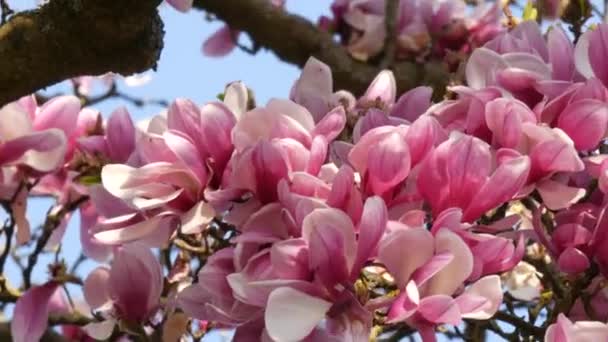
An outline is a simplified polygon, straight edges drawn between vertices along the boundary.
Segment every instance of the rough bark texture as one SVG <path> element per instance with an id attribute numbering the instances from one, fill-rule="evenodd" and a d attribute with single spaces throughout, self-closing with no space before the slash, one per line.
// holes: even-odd
<path id="1" fill-rule="evenodd" d="M 313 56 L 327 64 L 331 67 L 336 89 L 347 89 L 357 94 L 362 94 L 373 79 L 380 72 L 380 67 L 367 64 L 353 59 L 344 47 L 336 43 L 330 34 L 321 31 L 311 22 L 297 15 L 287 13 L 270 4 L 269 0 L 194 0 L 194 6 L 214 15 L 229 24 L 232 28 L 247 32 L 254 42 L 272 51 L 283 61 L 300 66 L 304 65 L 309 56 Z M 409 62 L 401 62 L 388 67 L 394 71 L 400 91 L 405 91 L 419 85 L 427 84 L 439 89 L 444 88 L 448 80 L 446 72 L 441 64 L 431 63 L 421 65 Z"/>
<path id="2" fill-rule="evenodd" d="M 36 10 L 19 13 L 0 27 L 0 106 L 42 88 L 74 76 L 102 74 L 111 71 L 126 75 L 144 71 L 155 66 L 162 48 L 163 26 L 156 9 L 161 0 L 53 0 Z"/>

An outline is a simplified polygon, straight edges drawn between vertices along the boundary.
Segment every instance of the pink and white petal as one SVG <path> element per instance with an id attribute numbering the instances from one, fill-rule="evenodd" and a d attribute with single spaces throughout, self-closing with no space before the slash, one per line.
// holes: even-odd
<path id="1" fill-rule="evenodd" d="M 369 258 L 375 257 L 377 253 L 377 246 L 385 232 L 388 219 L 388 213 L 385 202 L 379 197 L 369 197 L 365 203 L 358 228 L 359 234 L 357 248 L 357 254 L 355 262 L 351 272 L 351 278 L 358 278 L 361 268 Z"/>
<path id="2" fill-rule="evenodd" d="M 592 36 L 593 30 L 588 30 L 580 36 L 579 40 L 578 40 L 574 50 L 574 60 L 576 69 L 580 74 L 586 78 L 590 78 L 594 76 L 594 72 L 591 63 L 589 53 L 590 45 L 590 41 Z"/>
<path id="3" fill-rule="evenodd" d="M 415 270 L 427 263 L 433 257 L 434 246 L 433 237 L 427 230 L 420 228 L 409 228 L 404 226 L 404 229 L 396 230 L 385 237 L 380 243 L 378 250 L 378 260 L 383 263 L 394 278 L 398 286 L 404 286 L 410 279 Z M 417 246 L 417 248 L 410 248 L 404 249 L 403 246 Z"/>
<path id="4" fill-rule="evenodd" d="M 344 128 L 346 124 L 346 114 L 343 106 L 336 107 L 326 114 L 324 114 L 323 118 L 319 120 L 312 133 L 313 136 L 318 135 L 322 135 L 329 141 L 333 141 L 341 133 Z"/>
<path id="5" fill-rule="evenodd" d="M 66 136 L 70 137 L 76 128 L 78 117 L 81 107 L 80 100 L 76 97 L 71 95 L 55 97 L 45 103 L 40 109 L 33 122 L 33 126 L 35 130 L 40 131 L 52 128 L 56 128 L 64 132 Z"/>
<path id="6" fill-rule="evenodd" d="M 433 295 L 421 299 L 418 309 L 418 312 L 422 317 L 430 322 L 437 324 L 442 324 L 444 323 L 454 325 L 458 325 L 461 321 L 461 316 L 459 308 L 455 300 L 451 296 L 445 295 Z"/>
<path id="7" fill-rule="evenodd" d="M 391 109 L 390 115 L 406 119 L 411 122 L 413 122 L 431 106 L 431 98 L 433 90 L 431 87 L 425 86 L 421 86 L 410 90 L 401 96 L 396 103 Z"/>
<path id="8" fill-rule="evenodd" d="M 49 282 L 40 286 L 33 286 L 22 295 L 17 301 L 14 309 L 13 318 L 11 325 L 11 329 L 12 341 L 17 342 L 30 342 L 39 341 L 46 330 L 48 326 L 49 302 L 52 296 L 58 288 L 59 284 L 55 282 Z"/>
<path id="9" fill-rule="evenodd" d="M 108 289 L 110 273 L 110 269 L 104 266 L 100 266 L 93 270 L 87 277 L 84 282 L 83 289 L 83 295 L 88 305 L 94 310 L 101 308 L 106 307 L 111 300 Z"/>
<path id="10" fill-rule="evenodd" d="M 266 329 L 271 338 L 277 341 L 298 341 L 303 339 L 311 333 L 314 329 L 324 318 L 332 303 L 317 297 L 312 296 L 294 289 L 286 287 L 276 289 L 270 294 L 265 312 L 265 318 Z"/>
<path id="11" fill-rule="evenodd" d="M 521 190 L 528 178 L 530 167 L 530 159 L 526 156 L 511 159 L 504 162 L 496 169 L 492 175 L 481 188 L 474 198 L 471 205 L 466 209 L 463 216 L 463 221 L 468 222 L 478 219 L 485 212 L 505 202 L 509 201 Z"/>
<path id="12" fill-rule="evenodd" d="M 409 281 L 400 295 L 395 299 L 387 313 L 387 317 L 388 323 L 392 323 L 406 320 L 408 318 L 415 313 L 418 308 L 420 301 L 420 296 L 417 285 L 414 281 Z"/>
<path id="13" fill-rule="evenodd" d="M 589 48 L 588 53 L 589 61 L 595 77 L 602 81 L 603 85 L 608 85 L 608 68 L 605 59 L 608 52 L 608 24 L 599 24 L 596 29 L 592 30 L 589 40 Z"/>
<path id="14" fill-rule="evenodd" d="M 425 264 L 421 267 L 416 270 L 412 275 L 412 279 L 418 286 L 422 286 L 437 273 L 449 264 L 454 259 L 454 255 L 449 252 L 444 252 L 435 255 Z"/>
<path id="15" fill-rule="evenodd" d="M 116 229 L 112 229 L 99 232 L 94 235 L 98 241 L 104 244 L 115 245 L 122 244 L 142 239 L 151 235 L 164 233 L 164 228 L 176 228 L 178 218 L 175 216 L 156 216 L 151 219 L 140 222 L 124 227 Z M 163 238 L 167 238 L 164 235 Z"/>
<path id="16" fill-rule="evenodd" d="M 490 275 L 480 279 L 466 289 L 463 295 L 455 299 L 457 300 L 463 318 L 476 319 L 480 320 L 489 319 L 496 313 L 502 303 L 503 295 L 500 276 L 496 275 Z M 472 304 L 470 303 L 465 303 L 473 298 L 462 297 L 465 296 L 476 296 L 484 299 L 486 301 L 481 305 L 472 306 L 464 304 Z"/>
<path id="17" fill-rule="evenodd" d="M 193 207 L 187 212 L 180 217 L 181 221 L 180 229 L 182 233 L 187 234 L 194 234 L 202 232 L 213 219 L 216 213 L 212 206 L 207 203 L 203 201 L 201 201 Z"/>
<path id="18" fill-rule="evenodd" d="M 389 70 L 382 70 L 372 82 L 364 94 L 359 100 L 360 103 L 364 103 L 371 104 L 379 102 L 385 106 L 392 106 L 395 102 L 397 89 L 396 88 L 396 81 L 393 72 Z"/>
<path id="19" fill-rule="evenodd" d="M 508 65 L 499 54 L 489 49 L 483 47 L 474 50 L 467 63 L 465 73 L 468 86 L 474 89 L 482 89 L 496 84 L 496 77 L 499 71 L 506 69 Z"/>
<path id="20" fill-rule="evenodd" d="M 581 188 L 571 187 L 550 179 L 546 179 L 536 184 L 536 187 L 545 205 L 552 210 L 557 210 L 566 208 L 575 203 L 586 194 L 586 190 Z"/>
<path id="21" fill-rule="evenodd" d="M 471 251 L 467 244 L 455 233 L 446 229 L 442 229 L 435 235 L 435 253 L 449 252 L 454 255 L 454 259 L 439 272 L 428 281 L 427 293 L 432 294 L 439 294 L 452 295 L 464 282 L 469 276 L 473 270 L 473 265 L 474 259 Z"/>
<path id="22" fill-rule="evenodd" d="M 26 165 L 40 172 L 49 172 L 54 170 L 60 166 L 64 160 L 65 153 L 67 149 L 67 140 L 65 134 L 59 129 L 52 128 L 44 131 L 32 133 L 6 142 L 0 146 L 0 164 Z"/>

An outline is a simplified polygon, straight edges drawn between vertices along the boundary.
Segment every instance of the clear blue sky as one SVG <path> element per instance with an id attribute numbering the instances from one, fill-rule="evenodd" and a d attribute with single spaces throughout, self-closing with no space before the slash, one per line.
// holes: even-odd
<path id="1" fill-rule="evenodd" d="M 172 100 L 178 97 L 189 98 L 199 104 L 214 100 L 217 94 L 223 91 L 224 85 L 232 81 L 241 80 L 255 91 L 257 101 L 262 104 L 272 97 L 287 97 L 291 86 L 299 74 L 299 69 L 281 62 L 269 52 L 261 51 L 255 56 L 236 50 L 230 55 L 224 58 L 216 59 L 203 56 L 199 50 L 205 38 L 223 24 L 219 22 L 207 22 L 203 13 L 195 10 L 184 15 L 163 4 L 160 11 L 165 23 L 165 46 L 152 81 L 143 87 L 129 88 L 122 85 L 120 89 L 135 96 Z M 330 0 L 287 0 L 287 10 L 315 20 L 321 15 L 329 13 Z M 68 262 L 75 260 L 80 252 L 78 233 L 79 218 L 76 214 L 72 219 L 63 242 L 63 255 Z M 124 102 L 114 100 L 105 102 L 95 107 L 106 116 L 119 105 L 126 105 L 136 120 L 144 119 L 158 113 L 162 108 L 154 106 L 138 108 Z M 43 220 L 51 201 L 35 200 L 29 202 L 28 215 L 33 228 L 39 225 Z M 47 280 L 46 265 L 52 258 L 46 257 L 39 262 L 34 272 L 34 282 L 39 283 Z M 17 8 L 23 9 L 33 6 L 34 0 L 8 0 Z M 8 264 L 8 272 L 13 284 L 20 279 L 20 274 L 14 264 Z M 66 88 L 61 85 L 47 89 L 49 94 L 53 94 Z M 89 271 L 96 265 L 89 262 L 81 269 Z M 0 213 L 0 223 L 5 219 L 4 213 Z M 220 340 L 217 336 L 209 340 Z"/>

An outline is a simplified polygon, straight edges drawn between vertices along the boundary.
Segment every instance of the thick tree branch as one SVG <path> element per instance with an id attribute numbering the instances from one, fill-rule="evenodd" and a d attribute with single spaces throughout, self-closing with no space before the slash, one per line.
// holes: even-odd
<path id="1" fill-rule="evenodd" d="M 99 75 L 110 71 L 126 75 L 136 73 L 155 67 L 162 48 L 163 28 L 162 22 L 156 10 L 160 0 L 54 0 L 36 10 L 24 12 L 15 15 L 0 28 L 0 106 L 36 90 L 69 78 L 81 75 Z"/>
<path id="2" fill-rule="evenodd" d="M 195 0 L 193 5 L 216 16 L 227 23 L 235 29 L 247 32 L 255 43 L 274 52 L 282 60 L 302 67 L 310 56 L 314 56 L 331 67 L 336 88 L 349 90 L 357 94 L 363 93 L 367 87 L 380 70 L 380 67 L 367 64 L 356 60 L 351 57 L 344 47 L 335 42 L 330 34 L 320 31 L 314 24 L 302 17 L 288 13 L 271 5 L 269 0 Z M 422 65 L 410 62 L 394 63 L 391 67 L 395 74 L 399 90 L 403 91 L 424 84 L 430 85 L 437 89 L 442 89 L 448 83 L 448 76 L 443 66 L 436 63 L 426 63 Z"/>

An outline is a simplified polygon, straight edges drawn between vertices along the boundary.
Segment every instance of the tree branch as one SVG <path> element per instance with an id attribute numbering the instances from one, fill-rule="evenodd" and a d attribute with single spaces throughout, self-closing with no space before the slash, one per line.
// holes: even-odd
<path id="1" fill-rule="evenodd" d="M 331 35 L 318 29 L 314 24 L 302 17 L 284 12 L 271 4 L 266 0 L 194 0 L 194 6 L 204 10 L 222 20 L 234 29 L 247 32 L 255 43 L 274 52 L 281 60 L 302 67 L 309 57 L 313 56 L 329 65 L 333 73 L 334 85 L 337 89 L 347 89 L 358 95 L 362 94 L 381 69 L 380 67 L 364 63 L 353 59 L 344 47 L 335 42 Z M 448 81 L 448 77 L 445 67 L 437 62 L 431 62 L 421 65 L 411 62 L 400 62 L 391 66 L 396 78 L 399 90 L 404 91 L 419 85 L 431 85 L 437 90 L 444 88 Z"/>
<path id="2" fill-rule="evenodd" d="M 163 24 L 156 10 L 160 0 L 53 0 L 38 9 L 17 14 L 0 27 L 0 106 L 42 88 L 72 77 L 83 75 L 99 75 L 110 71 L 126 75 L 141 72 L 155 67 L 163 45 Z"/>

